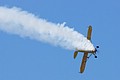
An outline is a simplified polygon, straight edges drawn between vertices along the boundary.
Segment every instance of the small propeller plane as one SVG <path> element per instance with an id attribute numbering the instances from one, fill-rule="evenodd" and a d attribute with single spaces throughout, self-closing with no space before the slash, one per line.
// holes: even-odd
<path id="1" fill-rule="evenodd" d="M 78 52 L 83 52 L 84 53 L 82 61 L 80 68 L 80 73 L 83 73 L 86 65 L 87 59 L 93 54 L 95 57 L 96 58 L 98 57 L 96 56 L 97 48 L 99 48 L 99 46 L 98 46 L 97 45 L 94 51 L 88 51 L 80 50 L 76 50 L 74 53 L 74 60 L 77 56 Z M 89 26 L 88 28 L 87 39 L 90 40 L 91 40 L 92 30 L 92 26 Z M 88 55 L 90 52 L 91 54 L 88 56 Z"/>

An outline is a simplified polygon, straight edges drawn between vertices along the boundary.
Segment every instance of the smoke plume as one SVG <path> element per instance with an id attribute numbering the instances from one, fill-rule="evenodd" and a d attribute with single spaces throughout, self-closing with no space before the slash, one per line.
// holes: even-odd
<path id="1" fill-rule="evenodd" d="M 94 47 L 92 43 L 86 38 L 81 34 L 76 31 L 73 30 L 75 29 L 70 28 L 67 26 L 65 26 L 65 23 L 60 24 L 56 24 L 51 22 L 49 22 L 44 19 L 42 19 L 38 17 L 31 13 L 29 13 L 26 11 L 21 10 L 20 8 L 14 7 L 10 8 L 6 7 L 2 7 L 1 5 L 0 10 L 0 31 L 2 31 L 12 34 L 18 35 L 22 37 L 30 37 L 28 38 L 32 39 L 48 43 L 50 43 L 50 44 L 62 47 L 66 49 L 73 50 L 77 49 L 82 50 L 94 50 Z"/>

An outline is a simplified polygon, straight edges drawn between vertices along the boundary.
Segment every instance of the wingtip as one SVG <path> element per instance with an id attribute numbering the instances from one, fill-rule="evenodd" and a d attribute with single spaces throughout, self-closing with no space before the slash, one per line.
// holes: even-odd
<path id="1" fill-rule="evenodd" d="M 92 27 L 90 24 L 89 27 Z"/>
<path id="2" fill-rule="evenodd" d="M 79 73 L 81 74 L 84 73 L 80 71 Z"/>

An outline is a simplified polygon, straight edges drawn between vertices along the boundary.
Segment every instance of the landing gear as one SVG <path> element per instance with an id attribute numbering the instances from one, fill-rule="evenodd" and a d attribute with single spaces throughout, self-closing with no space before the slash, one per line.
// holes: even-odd
<path id="1" fill-rule="evenodd" d="M 96 53 L 93 54 L 95 58 L 97 58 Z"/>
<path id="2" fill-rule="evenodd" d="M 87 58 L 89 59 L 90 58 L 92 54 L 90 54 Z M 93 54 L 95 58 L 97 58 L 96 54 Z"/>
<path id="3" fill-rule="evenodd" d="M 97 58 L 96 54 L 95 57 L 96 58 Z"/>
<path id="4" fill-rule="evenodd" d="M 96 48 L 99 48 L 99 46 L 96 46 Z"/>
<path id="5" fill-rule="evenodd" d="M 99 46 L 96 46 L 95 51 L 96 52 L 92 55 L 96 56 L 94 57 L 97 58 L 96 54 L 97 50 L 98 47 L 99 49 Z"/>

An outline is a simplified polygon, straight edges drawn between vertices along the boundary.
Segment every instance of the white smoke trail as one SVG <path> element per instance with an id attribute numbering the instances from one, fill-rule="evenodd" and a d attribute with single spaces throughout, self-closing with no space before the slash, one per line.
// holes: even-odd
<path id="1" fill-rule="evenodd" d="M 49 22 L 43 19 L 37 17 L 33 14 L 26 12 L 28 11 L 23 11 L 19 8 L 14 7 L 12 8 L 2 7 L 1 5 L 0 10 L 0 30 L 3 31 L 13 34 L 15 34 L 23 37 L 27 37 L 38 40 L 39 41 L 41 41 L 49 43 L 55 45 L 60 46 L 67 49 L 73 50 L 77 49 L 82 50 L 94 50 L 94 47 L 90 41 L 88 40 L 81 34 L 76 31 L 75 31 L 67 26 L 65 26 L 65 23 L 61 24 L 57 24 Z"/>

